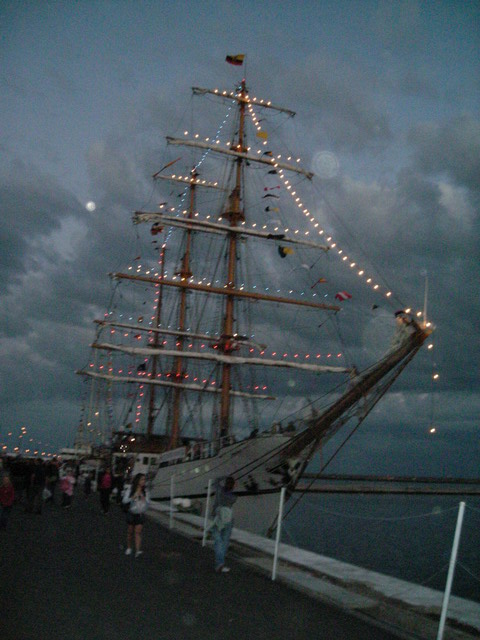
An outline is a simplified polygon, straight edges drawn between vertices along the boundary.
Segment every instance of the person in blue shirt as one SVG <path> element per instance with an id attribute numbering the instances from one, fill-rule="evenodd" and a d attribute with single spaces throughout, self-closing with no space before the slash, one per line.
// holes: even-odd
<path id="1" fill-rule="evenodd" d="M 230 571 L 229 567 L 225 566 L 225 559 L 228 548 L 233 525 L 233 505 L 238 497 L 233 492 L 235 484 L 235 479 L 229 476 L 224 479 L 220 478 L 215 482 L 216 489 L 215 500 L 213 508 L 214 519 L 212 529 L 212 533 L 214 541 L 215 565 L 215 571 L 218 573 L 225 573 Z"/>

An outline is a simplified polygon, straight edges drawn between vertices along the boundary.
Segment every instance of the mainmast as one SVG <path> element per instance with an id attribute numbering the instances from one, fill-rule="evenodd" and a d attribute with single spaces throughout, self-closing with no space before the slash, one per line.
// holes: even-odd
<path id="1" fill-rule="evenodd" d="M 235 186 L 228 200 L 228 209 L 224 214 L 231 227 L 237 227 L 239 223 L 244 222 L 244 214 L 241 208 L 241 196 L 243 157 L 236 157 Z M 224 364 L 222 370 L 222 378 L 220 412 L 220 438 L 229 433 L 231 405 L 230 391 L 231 381 L 231 364 Z M 231 351 L 233 333 L 234 311 L 234 296 L 227 293 L 223 326 L 222 340 L 219 346 L 225 355 Z M 235 289 L 237 238 L 237 234 L 233 232 L 229 236 L 228 257 L 228 264 L 226 290 Z M 245 154 L 247 150 L 244 145 L 245 129 L 245 102 L 241 99 L 238 103 L 239 113 L 239 126 L 236 144 L 236 151 Z M 247 95 L 245 80 L 243 78 L 239 95 L 242 99 Z"/>

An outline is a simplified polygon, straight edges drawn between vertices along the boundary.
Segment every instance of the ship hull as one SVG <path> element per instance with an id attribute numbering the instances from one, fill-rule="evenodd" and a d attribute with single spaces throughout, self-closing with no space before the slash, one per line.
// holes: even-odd
<path id="1" fill-rule="evenodd" d="M 213 498 L 215 480 L 229 476 L 236 477 L 235 492 L 237 496 L 235 507 L 235 526 L 257 533 L 265 533 L 275 519 L 278 509 L 280 489 L 294 480 L 295 471 L 300 468 L 299 458 L 291 459 L 286 456 L 285 451 L 293 437 L 283 434 L 266 434 L 255 438 L 246 440 L 223 447 L 217 455 L 181 462 L 158 469 L 150 485 L 151 499 L 158 501 L 169 501 L 171 497 L 187 499 L 196 512 L 204 515 L 209 486 Z"/>

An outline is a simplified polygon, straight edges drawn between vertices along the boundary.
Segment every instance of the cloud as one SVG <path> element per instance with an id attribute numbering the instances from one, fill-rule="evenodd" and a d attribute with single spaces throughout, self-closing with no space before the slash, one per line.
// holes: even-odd
<path id="1" fill-rule="evenodd" d="M 438 92 L 428 76 L 428 72 L 417 68 L 409 68 L 401 73 L 396 84 L 399 91 L 405 95 L 410 96 L 418 96 L 426 98 L 436 99 L 439 97 Z"/>
<path id="2" fill-rule="evenodd" d="M 35 165 L 28 166 L 21 162 L 14 160 L 0 173 L 0 197 L 2 201 L 2 217 L 0 223 L 0 275 L 4 285 L 0 291 L 0 296 L 7 292 L 9 284 L 17 281 L 24 274 L 34 262 L 48 255 L 49 247 L 46 241 L 54 233 L 59 233 L 62 226 L 62 220 L 71 215 L 79 214 L 79 205 L 75 198 L 70 194 L 50 175 L 43 174 Z"/>
<path id="3" fill-rule="evenodd" d="M 106 204 L 125 206 L 132 208 L 135 195 L 138 191 L 138 185 L 135 173 L 135 167 L 124 152 L 121 143 L 115 139 L 95 142 L 89 147 L 87 155 L 87 166 L 92 182 L 92 188 Z"/>
<path id="4" fill-rule="evenodd" d="M 404 0 L 403 2 L 395 3 L 381 3 L 373 13 L 371 19 L 373 31 L 386 48 L 405 53 L 409 52 L 413 46 L 421 42 L 423 31 L 421 23 L 421 3 L 417 0 Z"/>
<path id="5" fill-rule="evenodd" d="M 282 86 L 296 86 L 295 93 L 302 111 L 302 118 L 307 120 L 311 142 L 323 148 L 326 144 L 337 151 L 352 151 L 356 152 L 367 149 L 382 149 L 392 138 L 392 132 L 387 115 L 375 99 L 377 78 L 366 69 L 360 69 L 344 60 L 323 55 L 310 57 L 301 68 L 294 71 L 287 70 L 282 79 Z"/>
<path id="6" fill-rule="evenodd" d="M 429 175 L 445 175 L 456 184 L 467 188 L 477 193 L 480 189 L 480 120 L 468 115 L 461 115 L 443 123 L 423 123 L 413 128 L 408 135 L 408 140 L 411 146 L 415 165 L 419 170 Z"/>

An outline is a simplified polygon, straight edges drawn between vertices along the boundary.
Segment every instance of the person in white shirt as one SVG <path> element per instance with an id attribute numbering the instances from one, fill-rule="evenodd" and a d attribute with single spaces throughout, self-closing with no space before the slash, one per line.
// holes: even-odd
<path id="1" fill-rule="evenodd" d="M 123 505 L 128 505 L 128 510 L 126 515 L 127 521 L 127 548 L 125 552 L 126 555 L 131 555 L 133 551 L 132 547 L 133 539 L 135 543 L 135 557 L 140 556 L 143 552 L 141 548 L 142 544 L 142 532 L 145 519 L 145 514 L 150 504 L 150 500 L 148 492 L 146 489 L 146 478 L 145 474 L 137 474 L 134 478 L 131 486 L 125 490 L 122 501 Z"/>

